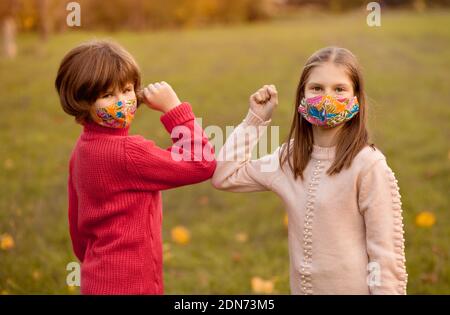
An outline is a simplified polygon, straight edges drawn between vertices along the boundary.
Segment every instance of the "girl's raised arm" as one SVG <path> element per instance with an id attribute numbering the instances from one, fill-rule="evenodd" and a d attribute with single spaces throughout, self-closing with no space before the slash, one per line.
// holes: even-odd
<path id="1" fill-rule="evenodd" d="M 251 160 L 251 155 L 254 148 L 270 123 L 272 113 L 278 102 L 276 89 L 273 85 L 269 86 L 266 85 L 255 93 L 250 98 L 250 109 L 245 119 L 233 132 L 229 137 L 220 152 L 217 159 L 217 167 L 212 179 L 213 186 L 218 189 L 239 192 L 246 192 L 271 190 L 272 184 L 278 173 L 279 167 L 278 156 L 279 152 L 279 148 L 273 153 L 256 160 Z"/>

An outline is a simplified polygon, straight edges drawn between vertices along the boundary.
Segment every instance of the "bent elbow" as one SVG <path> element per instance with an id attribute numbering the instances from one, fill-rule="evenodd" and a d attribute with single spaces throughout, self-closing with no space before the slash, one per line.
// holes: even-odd
<path id="1" fill-rule="evenodd" d="M 227 188 L 226 181 L 223 177 L 222 177 L 216 172 L 215 172 L 211 179 L 211 183 L 214 188 L 220 190 L 224 190 Z"/>

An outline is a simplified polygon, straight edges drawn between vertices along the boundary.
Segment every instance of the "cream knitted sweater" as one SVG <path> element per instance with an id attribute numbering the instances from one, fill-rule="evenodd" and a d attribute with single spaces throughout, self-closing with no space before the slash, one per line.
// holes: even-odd
<path id="1" fill-rule="evenodd" d="M 264 191 L 269 190 L 275 192 L 284 202 L 288 216 L 288 238 L 290 262 L 290 285 L 292 294 L 406 294 L 407 274 L 405 268 L 404 244 L 401 202 L 397 181 L 384 156 L 380 151 L 367 146 L 355 157 L 350 168 L 342 170 L 338 175 L 329 176 L 325 173 L 334 159 L 335 147 L 321 147 L 314 145 L 311 159 L 304 172 L 304 180 L 295 180 L 292 172 L 286 163 L 281 169 L 279 162 L 280 147 L 273 153 L 256 160 L 251 160 L 251 153 L 270 121 L 263 121 L 250 111 L 240 126 L 236 127 L 219 153 L 216 170 L 212 179 L 213 186 L 219 189 L 236 192 Z"/>

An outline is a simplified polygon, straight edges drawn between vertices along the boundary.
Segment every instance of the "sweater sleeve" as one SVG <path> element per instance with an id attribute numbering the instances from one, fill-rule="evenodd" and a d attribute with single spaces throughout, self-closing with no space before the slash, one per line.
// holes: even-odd
<path id="1" fill-rule="evenodd" d="M 185 185 L 201 182 L 211 178 L 216 166 L 214 154 L 214 150 L 202 128 L 195 121 L 195 116 L 189 103 L 182 103 L 165 114 L 160 118 L 167 131 L 171 134 L 173 145 L 165 150 L 155 145 L 153 141 L 147 140 L 142 137 L 128 137 L 125 143 L 126 162 L 127 170 L 132 177 L 136 179 L 135 184 L 143 188 L 150 190 L 163 190 Z"/>
<path id="2" fill-rule="evenodd" d="M 392 171 L 387 164 L 385 159 L 380 159 L 373 163 L 369 170 L 364 174 L 359 186 L 359 206 L 364 218 L 366 229 L 366 242 L 369 260 L 368 272 L 369 270 L 368 283 L 371 294 L 406 294 L 407 276 L 405 265 L 403 222 L 401 204 L 401 198 L 397 181 Z"/>
<path id="3" fill-rule="evenodd" d="M 77 194 L 72 181 L 72 159 L 70 163 L 68 183 L 68 208 L 69 228 L 72 244 L 73 249 L 76 256 L 80 262 L 83 262 L 85 254 L 87 243 L 85 238 L 83 237 L 78 229 L 78 201 Z"/>
<path id="4" fill-rule="evenodd" d="M 273 153 L 265 156 L 259 159 L 251 159 L 253 149 L 256 145 L 270 123 L 270 120 L 264 121 L 250 110 L 242 123 L 236 127 L 226 141 L 218 156 L 217 163 L 217 167 L 212 179 L 212 185 L 217 189 L 236 192 L 246 192 L 271 190 L 273 181 L 278 173 L 279 165 L 278 159 L 280 147 Z"/>

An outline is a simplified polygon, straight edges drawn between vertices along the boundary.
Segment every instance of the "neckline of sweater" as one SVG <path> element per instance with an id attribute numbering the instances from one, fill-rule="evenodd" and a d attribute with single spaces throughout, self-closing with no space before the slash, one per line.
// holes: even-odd
<path id="1" fill-rule="evenodd" d="M 83 131 L 85 135 L 99 135 L 104 134 L 102 135 L 119 136 L 126 136 L 128 135 L 129 127 L 123 128 L 114 128 L 106 127 L 92 121 L 88 121 L 83 124 Z"/>
<path id="2" fill-rule="evenodd" d="M 317 145 L 313 144 L 313 150 L 311 156 L 312 158 L 322 160 L 332 160 L 335 158 L 336 146 L 328 147 L 324 147 Z"/>

